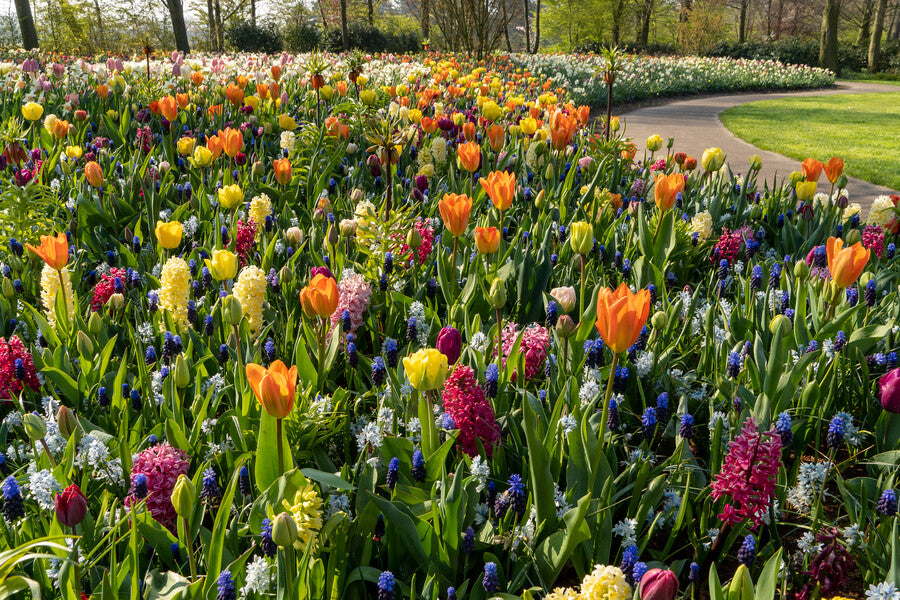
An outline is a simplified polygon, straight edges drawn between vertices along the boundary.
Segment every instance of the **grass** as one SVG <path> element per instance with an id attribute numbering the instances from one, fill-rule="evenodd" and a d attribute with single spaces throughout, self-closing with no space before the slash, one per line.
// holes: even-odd
<path id="1" fill-rule="evenodd" d="M 758 101 L 731 108 L 723 112 L 720 117 L 725 127 L 737 136 L 760 148 L 782 154 L 798 160 L 813 157 L 825 161 L 834 156 L 843 157 L 845 164 L 845 174 L 900 191 L 900 92 L 838 95 Z"/>
<path id="2" fill-rule="evenodd" d="M 882 83 L 892 85 L 900 86 L 900 74 L 892 73 L 879 73 L 855 72 L 849 71 L 842 74 L 838 82 L 843 81 L 859 81 L 873 83 Z"/>

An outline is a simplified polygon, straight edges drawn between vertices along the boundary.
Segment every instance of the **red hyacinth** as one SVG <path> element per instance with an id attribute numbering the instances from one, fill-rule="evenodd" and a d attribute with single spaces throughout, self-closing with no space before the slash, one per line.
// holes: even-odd
<path id="1" fill-rule="evenodd" d="M 459 365 L 447 378 L 443 392 L 443 402 L 445 410 L 452 417 L 459 432 L 456 442 L 467 455 L 474 456 L 479 453 L 477 441 L 481 441 L 487 455 L 491 457 L 494 446 L 500 442 L 500 428 L 496 421 L 493 409 L 470 367 Z"/>
<path id="2" fill-rule="evenodd" d="M 39 390 L 40 386 L 31 355 L 25 348 L 23 343 L 17 335 L 13 335 L 7 342 L 4 338 L 0 338 L 0 399 L 10 400 L 21 392 L 23 388 L 23 384 L 35 391 Z M 20 381 L 16 376 L 16 359 L 21 359 L 24 370 L 24 378 Z"/>
<path id="3" fill-rule="evenodd" d="M 729 451 L 724 464 L 713 483 L 711 497 L 715 500 L 726 497 L 728 501 L 719 517 L 725 524 L 736 524 L 747 518 L 756 527 L 760 525 L 774 498 L 778 472 L 781 462 L 781 438 L 774 429 L 760 433 L 754 420 L 751 416 L 745 421 L 742 431 L 729 445 Z"/>
<path id="4" fill-rule="evenodd" d="M 251 219 L 246 222 L 242 220 L 238 220 L 235 244 L 235 249 L 241 265 L 243 266 L 248 265 L 249 255 L 254 246 L 257 228 L 257 224 Z"/>
<path id="5" fill-rule="evenodd" d="M 91 303 L 91 310 L 94 312 L 99 311 L 102 307 L 107 302 L 114 292 L 114 281 L 118 276 L 124 285 L 126 274 L 125 269 L 117 268 L 112 268 L 109 274 L 102 275 L 101 279 L 95 286 Z"/>

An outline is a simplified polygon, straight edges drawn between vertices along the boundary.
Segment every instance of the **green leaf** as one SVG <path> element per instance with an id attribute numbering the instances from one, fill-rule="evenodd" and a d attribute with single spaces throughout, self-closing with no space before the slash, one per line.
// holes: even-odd
<path id="1" fill-rule="evenodd" d="M 891 538 L 891 564 L 885 580 L 888 583 L 892 583 L 896 586 L 900 586 L 900 533 L 898 533 L 898 520 L 893 518 L 893 526 Z"/>
<path id="2" fill-rule="evenodd" d="M 781 567 L 782 557 L 782 548 L 779 548 L 775 554 L 767 561 L 758 580 L 755 600 L 774 600 L 777 588 L 778 576 Z"/>
<path id="3" fill-rule="evenodd" d="M 285 472 L 279 463 L 276 439 L 277 435 L 276 419 L 263 409 L 260 413 L 260 423 L 254 469 L 257 485 L 260 491 L 264 491 Z M 289 448 L 285 428 L 282 428 L 282 445 L 286 456 L 284 460 L 285 466 L 289 466 Z"/>
<path id="4" fill-rule="evenodd" d="M 539 399 L 528 394 L 523 402 L 524 428 L 527 442 L 529 471 L 537 514 L 537 523 L 551 531 L 556 529 L 556 511 L 553 487 L 547 483 L 555 480 L 550 469 L 548 452 L 540 441 L 537 430 L 537 417 L 533 403 L 540 403 Z"/>
<path id="5" fill-rule="evenodd" d="M 354 486 L 335 474 L 325 472 L 311 468 L 305 468 L 300 471 L 308 478 L 312 480 L 336 489 L 344 491 L 352 491 L 356 489 Z"/>

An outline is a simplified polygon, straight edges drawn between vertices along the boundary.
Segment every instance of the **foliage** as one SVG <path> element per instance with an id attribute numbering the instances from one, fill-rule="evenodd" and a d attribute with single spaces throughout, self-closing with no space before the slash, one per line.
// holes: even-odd
<path id="1" fill-rule="evenodd" d="M 230 26 L 226 33 L 228 43 L 231 47 L 240 52 L 260 52 L 271 53 L 280 52 L 282 48 L 281 36 L 273 25 L 255 25 L 248 21 L 241 21 Z"/>

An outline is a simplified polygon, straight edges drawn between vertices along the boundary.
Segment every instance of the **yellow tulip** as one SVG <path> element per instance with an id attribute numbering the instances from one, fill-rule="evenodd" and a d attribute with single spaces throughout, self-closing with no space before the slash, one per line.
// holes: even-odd
<path id="1" fill-rule="evenodd" d="M 654 152 L 658 150 L 662 147 L 663 141 L 662 137 L 658 134 L 654 134 L 653 136 L 648 137 L 646 141 L 647 149 L 652 152 Z"/>
<path id="2" fill-rule="evenodd" d="M 67 146 L 65 150 L 66 156 L 70 159 L 78 159 L 82 157 L 83 153 L 83 148 L 79 146 Z"/>
<path id="3" fill-rule="evenodd" d="M 184 136 L 177 141 L 177 149 L 179 153 L 183 156 L 187 156 L 191 154 L 194 150 L 195 142 L 194 138 Z"/>
<path id="4" fill-rule="evenodd" d="M 716 172 L 724 165 L 725 155 L 723 151 L 719 148 L 707 148 L 704 152 L 701 158 L 701 163 L 704 169 L 708 172 Z"/>
<path id="5" fill-rule="evenodd" d="M 573 250 L 576 254 L 587 255 L 593 247 L 593 227 L 588 223 L 583 221 L 575 222 L 570 225 L 570 243 Z"/>
<path id="6" fill-rule="evenodd" d="M 191 160 L 194 166 L 199 167 L 205 167 L 211 165 L 213 158 L 213 153 L 205 146 L 199 146 L 194 149 Z"/>
<path id="7" fill-rule="evenodd" d="M 161 246 L 166 249 L 175 249 L 181 242 L 183 231 L 183 226 L 179 221 L 163 222 L 159 221 L 156 226 L 155 233 Z"/>
<path id="8" fill-rule="evenodd" d="M 807 202 L 812 200 L 816 192 L 817 187 L 817 183 L 814 179 L 810 181 L 798 182 L 795 187 L 797 198 L 802 202 Z"/>
<path id="9" fill-rule="evenodd" d="M 35 121 L 41 118 L 43 114 L 43 106 L 35 102 L 28 102 L 22 107 L 22 111 L 24 118 L 30 121 Z"/>
<path id="10" fill-rule="evenodd" d="M 297 129 L 298 125 L 295 119 L 289 115 L 285 114 L 280 114 L 278 118 L 278 123 L 280 128 L 284 130 L 292 130 Z"/>
<path id="11" fill-rule="evenodd" d="M 372 106 L 375 101 L 375 94 L 374 90 L 370 89 L 360 90 L 359 94 L 360 100 L 367 106 Z"/>
<path id="12" fill-rule="evenodd" d="M 244 199 L 244 195 L 239 185 L 234 184 L 225 186 L 218 190 L 217 196 L 219 204 L 228 210 L 229 210 L 240 204 Z"/>
<path id="13" fill-rule="evenodd" d="M 403 358 L 404 369 L 407 377 L 413 387 L 420 391 L 438 390 L 442 387 L 447 376 L 448 362 L 447 356 L 434 348 L 427 348 L 418 351 L 408 357 Z"/>
<path id="14" fill-rule="evenodd" d="M 205 263 L 214 279 L 218 281 L 222 281 L 233 280 L 237 273 L 238 263 L 236 255 L 228 250 L 220 249 L 212 251 L 212 259 L 206 259 Z"/>
<path id="15" fill-rule="evenodd" d="M 482 107 L 482 113 L 484 117 L 491 121 L 495 121 L 500 118 L 503 114 L 503 110 L 495 101 L 489 101 L 484 103 Z"/>
<path id="16" fill-rule="evenodd" d="M 537 120 L 530 117 L 521 119 L 519 123 L 523 133 L 527 135 L 533 135 L 537 130 Z"/>

